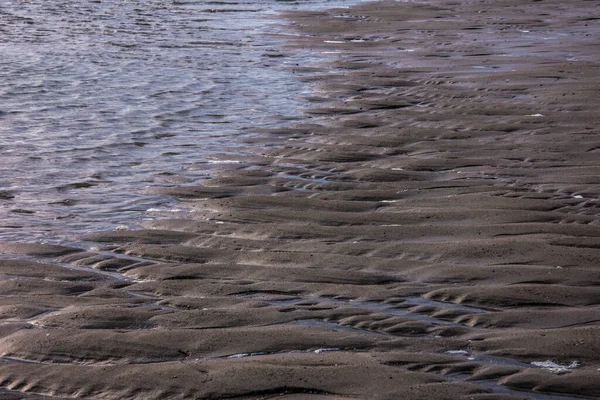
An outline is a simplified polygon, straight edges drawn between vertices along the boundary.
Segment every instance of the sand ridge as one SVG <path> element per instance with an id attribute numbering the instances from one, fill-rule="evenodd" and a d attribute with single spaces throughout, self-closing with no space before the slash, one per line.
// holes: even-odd
<path id="1" fill-rule="evenodd" d="M 180 200 L 189 211 L 149 222 L 146 229 L 88 234 L 90 249 L 28 244 L 0 244 L 0 384 L 4 398 L 148 398 L 481 399 L 590 399 L 600 397 L 600 189 L 599 89 L 596 1 L 462 1 L 431 0 L 414 2 L 376 2 L 351 8 L 287 15 L 294 33 L 281 54 L 310 50 L 323 55 L 323 64 L 291 66 L 292 72 L 315 87 L 305 121 L 248 139 L 245 154 L 220 167 L 201 186 L 160 189 Z"/>

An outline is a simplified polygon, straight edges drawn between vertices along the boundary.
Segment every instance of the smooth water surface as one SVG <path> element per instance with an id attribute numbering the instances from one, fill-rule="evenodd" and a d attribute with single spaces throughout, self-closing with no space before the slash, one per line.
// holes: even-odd
<path id="1" fill-rule="evenodd" d="M 111 229 L 121 225 L 133 227 L 144 218 L 153 218 L 152 211 L 169 208 L 171 199 L 149 194 L 149 188 L 168 185 L 187 185 L 197 183 L 208 175 L 210 154 L 242 151 L 237 140 L 259 128 L 279 126 L 294 118 L 302 118 L 298 112 L 304 105 L 298 98 L 306 89 L 285 67 L 287 63 L 302 62 L 301 55 L 280 56 L 277 36 L 264 34 L 283 31 L 276 14 L 280 11 L 348 6 L 358 0 L 298 1 L 114 0 L 51 1 L 37 0 L 2 0 L 0 4 L 0 213 L 0 241 L 43 241 L 61 243 L 82 233 Z"/>

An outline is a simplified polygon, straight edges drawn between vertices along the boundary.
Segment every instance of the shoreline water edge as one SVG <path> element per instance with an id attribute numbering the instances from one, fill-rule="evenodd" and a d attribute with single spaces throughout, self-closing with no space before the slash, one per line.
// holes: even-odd
<path id="1" fill-rule="evenodd" d="M 4 399 L 73 398 L 132 399 L 410 399 L 543 400 L 592 399 L 600 398 L 600 222 L 599 47 L 600 19 L 594 17 L 597 1 L 465 1 L 427 0 L 406 2 L 384 1 L 330 10 L 286 14 L 292 34 L 279 56 L 312 50 L 325 58 L 319 65 L 296 65 L 291 72 L 315 86 L 305 120 L 243 139 L 244 153 L 227 155 L 227 162 L 200 186 L 161 187 L 156 193 L 172 196 L 191 213 L 145 222 L 145 230 L 117 230 L 90 234 L 82 238 L 90 248 L 0 242 L 0 397 Z"/>

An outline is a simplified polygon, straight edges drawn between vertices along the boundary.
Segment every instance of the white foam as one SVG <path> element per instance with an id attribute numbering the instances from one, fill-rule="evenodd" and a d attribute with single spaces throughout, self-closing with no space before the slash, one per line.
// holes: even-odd
<path id="1" fill-rule="evenodd" d="M 239 164 L 242 162 L 238 160 L 208 160 L 207 162 L 210 164 Z"/>
<path id="2" fill-rule="evenodd" d="M 342 349 L 338 348 L 323 348 L 315 350 L 314 349 L 314 353 L 319 354 L 327 352 L 339 351 Z"/>
<path id="3" fill-rule="evenodd" d="M 568 372 L 573 369 L 578 368 L 580 365 L 578 361 L 574 361 L 567 365 L 561 365 L 554 362 L 550 360 L 544 361 L 537 361 L 531 362 L 531 365 L 541 368 L 545 369 L 553 373 L 560 374 Z"/>
<path id="4" fill-rule="evenodd" d="M 227 358 L 231 359 L 242 358 L 248 357 L 251 355 L 248 353 L 239 353 L 241 354 L 236 354 L 228 356 Z"/>
<path id="5" fill-rule="evenodd" d="M 147 209 L 146 212 L 151 213 L 168 212 L 172 213 L 187 212 L 186 210 L 180 209 L 165 209 L 153 208 L 149 208 L 151 209 Z"/>
<path id="6" fill-rule="evenodd" d="M 457 355 L 467 355 L 471 353 L 467 350 L 449 350 L 445 352 L 446 354 Z"/>

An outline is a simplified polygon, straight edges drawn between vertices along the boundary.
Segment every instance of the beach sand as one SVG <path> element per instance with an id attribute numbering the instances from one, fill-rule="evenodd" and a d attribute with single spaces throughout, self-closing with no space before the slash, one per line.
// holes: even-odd
<path id="1" fill-rule="evenodd" d="M 281 54 L 310 50 L 323 56 L 322 64 L 289 66 L 298 78 L 312 83 L 315 89 L 305 121 L 282 129 L 265 131 L 248 140 L 242 156 L 230 156 L 202 186 L 162 189 L 194 212 L 149 222 L 146 230 L 104 232 L 87 236 L 91 249 L 29 244 L 1 244 L 0 281 L 0 397 L 8 399 L 66 398 L 135 399 L 197 398 L 368 399 L 475 399 L 480 400 L 600 398 L 600 118 L 599 21 L 597 1 L 432 1 L 367 3 L 353 8 L 288 15 L 292 34 Z"/>

